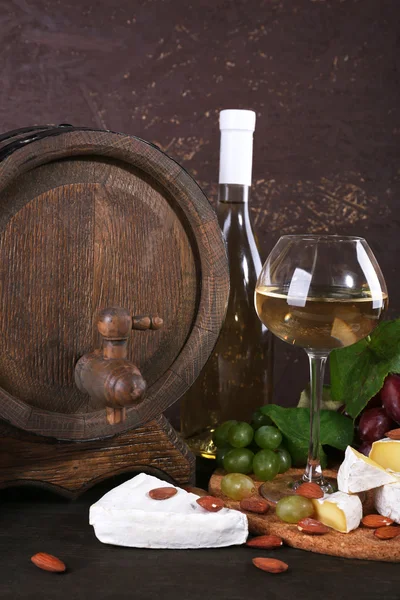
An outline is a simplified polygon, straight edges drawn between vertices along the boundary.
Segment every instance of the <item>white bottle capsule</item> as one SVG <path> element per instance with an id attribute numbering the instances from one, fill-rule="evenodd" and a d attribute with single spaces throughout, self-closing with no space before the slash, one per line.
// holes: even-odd
<path id="1" fill-rule="evenodd" d="M 219 184 L 233 184 L 251 186 L 252 176 L 253 144 L 253 133 L 255 129 L 256 113 L 250 110 L 238 110 L 228 109 L 220 112 L 220 119 L 221 141 L 220 145 Z"/>

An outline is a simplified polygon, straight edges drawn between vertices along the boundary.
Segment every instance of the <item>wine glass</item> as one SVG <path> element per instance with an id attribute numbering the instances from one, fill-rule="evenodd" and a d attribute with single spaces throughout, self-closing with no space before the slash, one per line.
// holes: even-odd
<path id="1" fill-rule="evenodd" d="M 285 235 L 279 239 L 265 263 L 257 281 L 255 293 L 255 306 L 259 318 L 270 331 L 285 342 L 304 348 L 309 357 L 311 398 L 310 407 L 310 438 L 307 465 L 301 482 L 290 482 L 293 490 L 303 482 L 316 482 L 327 494 L 333 491 L 332 484 L 323 477 L 319 456 L 320 438 L 320 409 L 326 361 L 332 349 L 351 345 L 368 336 L 379 322 L 388 302 L 386 284 L 379 266 L 369 246 L 363 238 L 333 235 Z M 273 501 L 282 495 L 282 489 L 277 490 L 278 482 L 271 486 L 272 497 L 268 497 L 268 482 L 261 487 L 261 494 Z M 285 485 L 287 494 L 288 481 L 281 483 L 281 488 Z"/>

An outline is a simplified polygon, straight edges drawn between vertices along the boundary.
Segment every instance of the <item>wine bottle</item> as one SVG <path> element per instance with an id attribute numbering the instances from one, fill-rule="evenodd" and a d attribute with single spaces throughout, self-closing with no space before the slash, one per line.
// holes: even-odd
<path id="1" fill-rule="evenodd" d="M 257 278 L 262 266 L 252 229 L 249 212 L 249 203 L 252 167 L 253 137 L 256 113 L 248 110 L 223 110 L 220 114 L 221 143 L 220 150 L 219 195 L 216 211 L 226 243 L 230 272 L 230 293 L 226 318 L 219 339 L 212 355 L 194 384 L 183 397 L 181 404 L 181 433 L 194 453 L 207 457 L 214 458 L 216 449 L 212 441 L 212 433 L 217 426 L 228 419 L 250 420 L 253 412 L 262 405 L 271 401 L 272 389 L 272 336 L 259 320 L 254 307 L 254 295 Z"/>

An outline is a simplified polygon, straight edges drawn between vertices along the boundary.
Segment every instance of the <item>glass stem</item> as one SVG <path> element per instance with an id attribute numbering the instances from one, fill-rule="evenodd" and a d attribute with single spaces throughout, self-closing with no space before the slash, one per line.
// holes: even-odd
<path id="1" fill-rule="evenodd" d="M 318 483 L 323 482 L 319 453 L 320 443 L 320 412 L 322 397 L 325 368 L 328 355 L 307 351 L 310 367 L 310 390 L 311 394 L 310 405 L 310 438 L 307 465 L 303 478 L 304 481 L 312 481 Z"/>

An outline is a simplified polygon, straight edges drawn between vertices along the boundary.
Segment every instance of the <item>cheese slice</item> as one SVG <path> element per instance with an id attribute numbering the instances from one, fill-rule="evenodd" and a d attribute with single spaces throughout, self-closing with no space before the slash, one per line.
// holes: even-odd
<path id="1" fill-rule="evenodd" d="M 399 472 L 395 483 L 386 484 L 378 488 L 375 492 L 375 506 L 378 513 L 386 517 L 390 518 L 394 521 L 400 524 L 400 475 Z"/>
<path id="2" fill-rule="evenodd" d="M 324 524 L 342 533 L 347 533 L 359 526 L 362 516 L 362 504 L 358 495 L 349 495 L 340 491 L 326 495 L 322 498 L 312 500 L 314 507 L 317 519 Z"/>
<path id="3" fill-rule="evenodd" d="M 155 477 L 142 473 L 105 494 L 100 500 L 90 507 L 89 523 L 93 525 L 96 537 L 103 543 L 140 548 L 164 548 L 183 549 L 221 547 L 245 543 L 248 535 L 248 518 L 241 512 L 224 508 L 214 513 L 207 511 L 195 502 L 198 496 L 177 487 L 177 494 L 167 500 L 154 500 L 149 497 L 148 492 L 153 489 L 161 487 L 171 487 L 171 485 Z"/>
<path id="4" fill-rule="evenodd" d="M 384 438 L 384 439 L 377 441 L 372 444 L 372 448 L 369 457 L 384 468 L 396 472 L 400 472 L 400 440 L 393 440 L 389 438 Z"/>
<path id="5" fill-rule="evenodd" d="M 348 446 L 345 453 L 345 458 L 339 469 L 337 479 L 339 491 L 348 493 L 356 493 L 369 490 L 396 481 L 395 477 L 374 461 Z"/>

